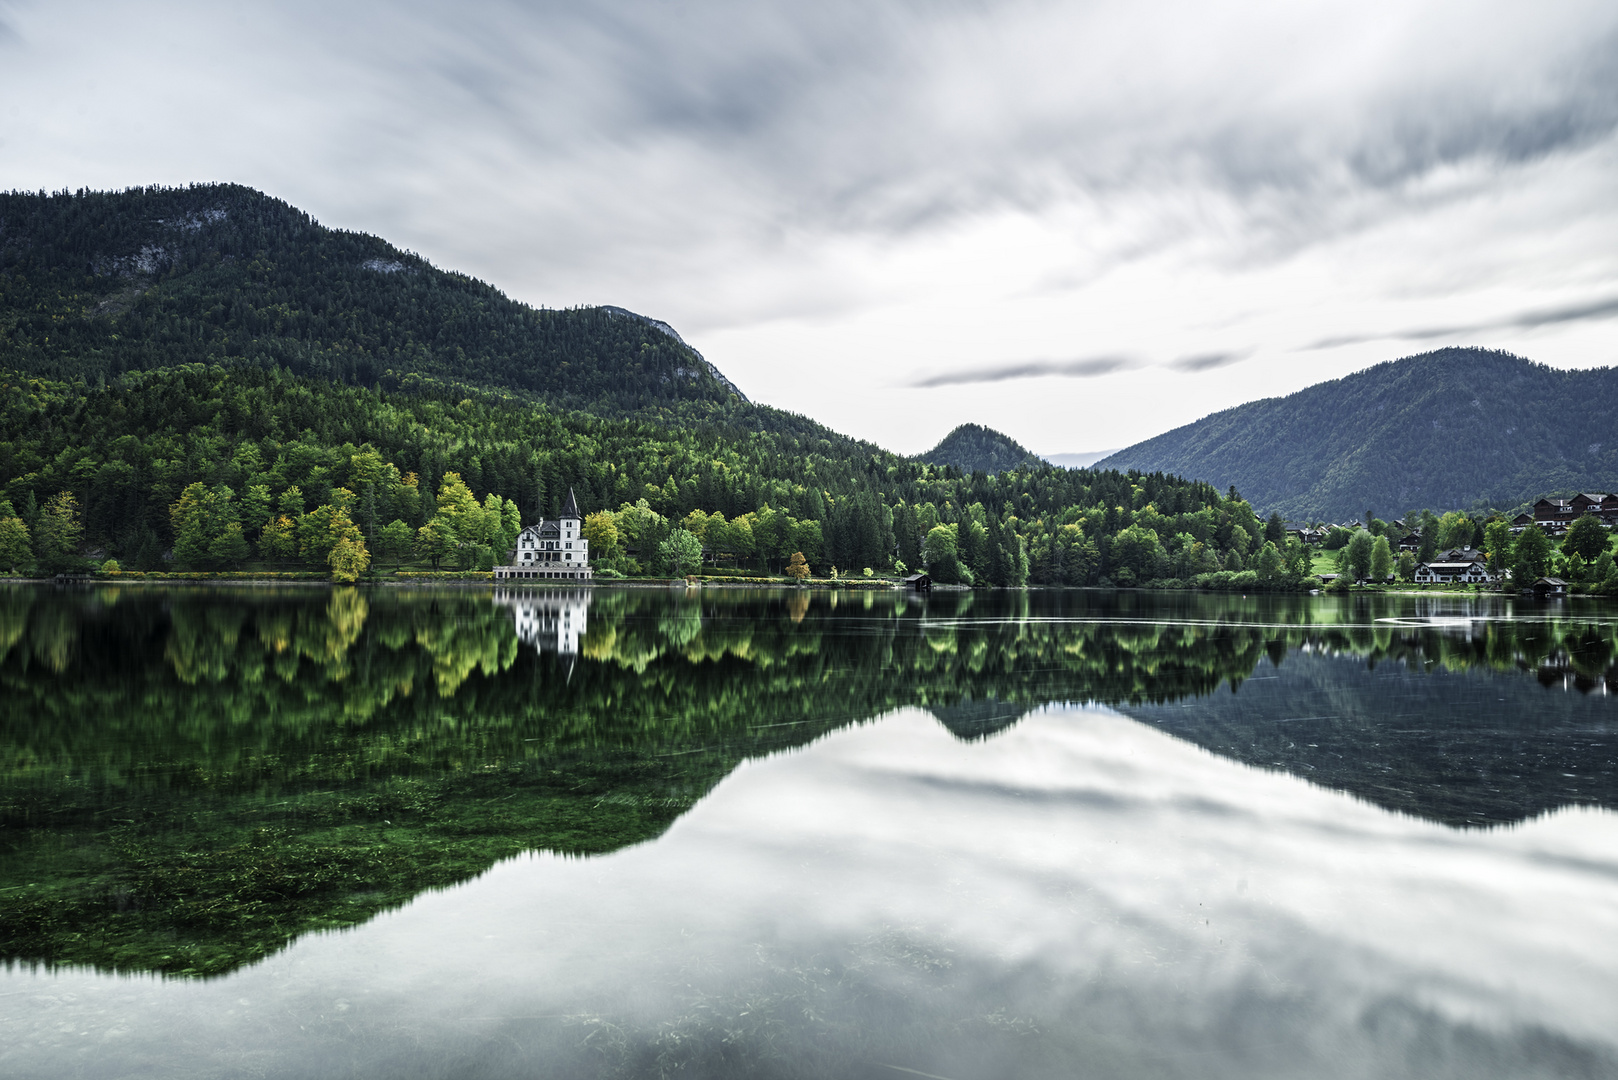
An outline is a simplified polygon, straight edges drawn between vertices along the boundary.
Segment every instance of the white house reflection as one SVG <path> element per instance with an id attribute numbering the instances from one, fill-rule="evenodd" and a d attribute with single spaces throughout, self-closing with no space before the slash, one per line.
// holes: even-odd
<path id="1" fill-rule="evenodd" d="M 519 588 L 500 587 L 495 590 L 494 602 L 511 610 L 519 640 L 543 653 L 549 652 L 568 657 L 578 656 L 580 638 L 587 630 L 588 611 L 592 596 L 591 589 Z"/>

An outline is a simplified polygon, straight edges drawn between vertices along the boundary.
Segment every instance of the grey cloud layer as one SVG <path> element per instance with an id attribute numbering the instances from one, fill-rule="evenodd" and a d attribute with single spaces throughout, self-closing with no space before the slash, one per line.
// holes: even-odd
<path id="1" fill-rule="evenodd" d="M 1531 329 L 1567 323 L 1618 318 L 1618 296 L 1584 303 L 1532 310 L 1499 319 L 1444 326 L 1414 327 L 1386 333 L 1357 335 L 1340 335 L 1321 339 L 1307 346 L 1306 350 L 1319 350 L 1383 340 L 1429 340 L 1506 329 Z"/>
<path id="2" fill-rule="evenodd" d="M 1212 352 L 1183 357 L 1171 362 L 1167 366 L 1176 370 L 1194 373 L 1221 368 L 1240 361 L 1250 354 L 1247 350 L 1237 352 Z"/>
<path id="3" fill-rule="evenodd" d="M 906 384 L 914 388 L 930 388 L 1051 376 L 1078 378 L 1094 377 L 1137 366 L 1138 362 L 1123 356 L 1101 356 L 1087 358 L 1064 360 L 1035 360 L 957 370 L 924 376 Z"/>
<path id="4" fill-rule="evenodd" d="M 555 3 L 353 8 L 340 17 L 305 9 L 336 52 L 357 50 L 409 122 L 354 134 L 357 139 L 416 140 L 434 131 L 535 181 L 594 188 L 596 197 L 637 196 L 654 213 L 726 211 L 729 227 L 898 233 L 999 207 L 1036 208 L 1054 200 L 1160 192 L 1159 213 L 1179 223 L 1206 215 L 1208 196 L 1234 203 L 1250 227 L 1303 239 L 1335 222 L 1367 194 L 1393 197 L 1435 171 L 1473 165 L 1503 167 L 1589 146 L 1618 130 L 1618 7 L 1579 3 L 1520 6 L 1467 4 L 1370 5 L 1349 16 L 1329 6 L 1259 4 L 1215 18 L 1169 4 L 1052 4 L 1018 0 L 976 3 L 660 4 L 608 0 L 587 5 Z"/>
<path id="5" fill-rule="evenodd" d="M 1144 361 L 1126 356 L 1099 356 L 1069 360 L 1034 360 L 961 369 L 921 376 L 903 385 L 913 388 L 928 388 L 1044 377 L 1089 378 L 1144 366 Z M 1221 368 L 1240 361 L 1251 354 L 1250 350 L 1202 353 L 1179 358 L 1161 365 L 1176 371 L 1195 373 Z"/>

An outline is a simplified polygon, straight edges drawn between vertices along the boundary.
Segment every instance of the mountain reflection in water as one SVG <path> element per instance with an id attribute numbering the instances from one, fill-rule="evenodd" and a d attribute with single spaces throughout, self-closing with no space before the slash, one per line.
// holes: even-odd
<path id="1" fill-rule="evenodd" d="M 306 930 L 357 925 L 429 888 L 457 884 L 522 851 L 599 855 L 659 836 L 740 764 L 906 707 L 922 707 L 969 749 L 1046 704 L 1102 704 L 1225 757 L 1342 790 L 1376 805 L 1459 827 L 1516 822 L 1565 805 L 1618 807 L 1612 716 L 1618 619 L 1596 604 L 1548 607 L 1498 598 L 1265 597 L 1079 592 L 911 595 L 889 592 L 590 590 L 189 590 L 106 587 L 77 592 L 0 589 L 0 951 L 13 960 L 209 976 L 260 960 Z"/>

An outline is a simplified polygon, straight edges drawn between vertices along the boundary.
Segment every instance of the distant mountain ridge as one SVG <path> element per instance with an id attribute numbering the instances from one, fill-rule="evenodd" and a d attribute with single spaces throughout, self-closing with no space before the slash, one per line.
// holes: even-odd
<path id="1" fill-rule="evenodd" d="M 616 307 L 536 309 L 464 274 L 443 270 L 374 236 L 328 228 L 283 201 L 238 184 L 209 184 L 118 192 L 0 193 L 0 366 L 56 378 L 102 378 L 185 363 L 255 364 L 360 385 L 403 386 L 422 380 L 510 391 L 566 407 L 610 415 L 694 401 L 720 405 L 747 398 L 667 324 Z"/>
<path id="2" fill-rule="evenodd" d="M 982 472 L 992 475 L 1026 466 L 1032 468 L 1044 466 L 1045 462 L 1008 436 L 980 425 L 968 423 L 960 425 L 943 438 L 933 449 L 917 456 L 918 460 L 937 466 L 951 465 L 967 473 Z"/>
<path id="3" fill-rule="evenodd" d="M 1233 484 L 1258 510 L 1300 520 L 1354 518 L 1370 509 L 1385 517 L 1417 508 L 1467 508 L 1482 503 L 1509 508 L 1549 491 L 1609 490 L 1618 484 L 1618 369 L 1558 370 L 1500 350 L 1454 347 L 1392 361 L 1282 397 L 1265 399 L 1228 409 L 1127 448 L 1095 464 L 1098 469 L 1162 471 L 1207 481 L 1222 489 Z"/>

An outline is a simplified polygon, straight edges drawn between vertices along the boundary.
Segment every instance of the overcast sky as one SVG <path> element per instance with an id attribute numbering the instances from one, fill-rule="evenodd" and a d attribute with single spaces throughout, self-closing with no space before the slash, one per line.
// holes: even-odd
<path id="1" fill-rule="evenodd" d="M 0 187 L 27 190 L 235 180 L 286 199 L 331 226 L 370 231 L 536 305 L 618 304 L 669 322 L 751 396 L 906 453 L 924 450 L 960 421 L 988 423 L 1044 454 L 1124 446 L 1222 408 L 1447 344 L 1489 345 L 1564 368 L 1612 364 L 1618 308 L 1618 3 L 1447 3 L 1061 3 L 982 0 L 765 2 L 349 3 L 167 3 L 0 0 Z"/>

